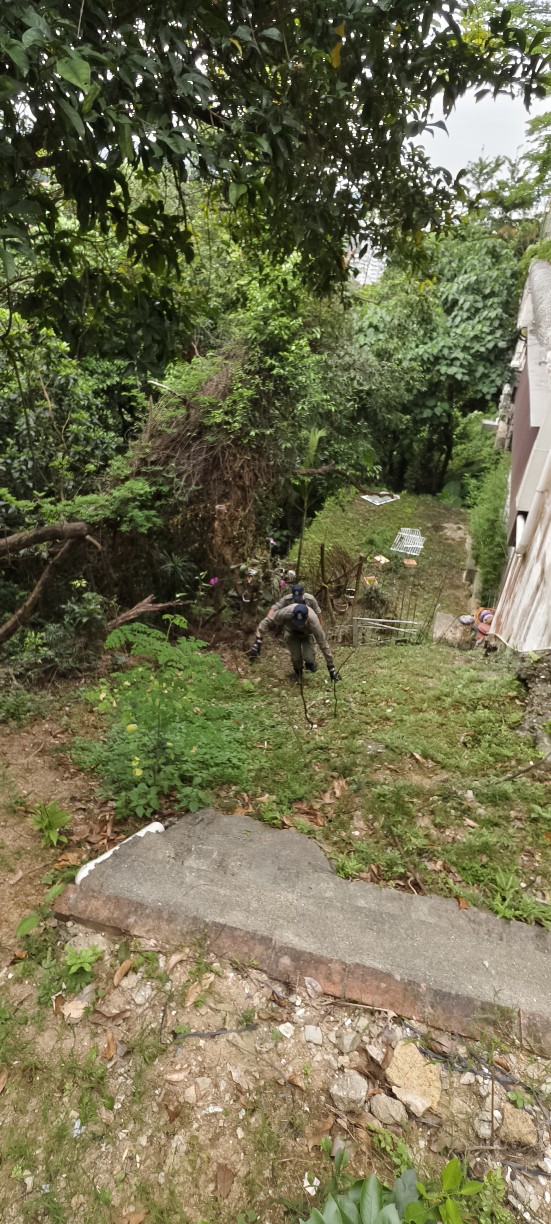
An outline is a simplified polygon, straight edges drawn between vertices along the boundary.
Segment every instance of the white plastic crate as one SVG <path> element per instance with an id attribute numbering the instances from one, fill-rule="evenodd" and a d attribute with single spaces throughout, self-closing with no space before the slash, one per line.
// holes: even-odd
<path id="1" fill-rule="evenodd" d="M 401 528 L 398 532 L 392 545 L 390 551 L 393 551 L 411 556 L 418 556 L 423 548 L 426 539 L 422 536 L 419 529 L 409 528 Z"/>

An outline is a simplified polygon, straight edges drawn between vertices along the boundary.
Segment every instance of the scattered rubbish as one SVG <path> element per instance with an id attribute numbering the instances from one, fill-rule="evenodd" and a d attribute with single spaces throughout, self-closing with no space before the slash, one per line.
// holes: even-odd
<path id="1" fill-rule="evenodd" d="M 380 567 L 384 567 L 386 565 L 390 564 L 390 559 L 383 555 L 379 554 L 374 556 L 374 560 Z"/>
<path id="2" fill-rule="evenodd" d="M 411 568 L 415 568 L 417 567 L 417 563 L 414 559 L 410 558 L 405 558 L 403 561 L 403 565 L 406 567 Z"/>
<path id="3" fill-rule="evenodd" d="M 209 1115 L 220 1114 L 224 1112 L 221 1106 L 215 1105 L 214 1104 L 206 1107 L 206 1108 L 203 1112 L 204 1115 Z"/>
<path id="4" fill-rule="evenodd" d="M 362 499 L 375 506 L 381 506 L 395 501 L 400 499 L 400 495 L 391 493 L 391 492 L 384 490 L 377 494 L 365 495 L 361 495 Z"/>
<path id="5" fill-rule="evenodd" d="M 319 1179 L 315 1176 L 313 1178 L 311 1174 L 306 1173 L 303 1180 L 303 1188 L 307 1194 L 313 1197 L 315 1195 L 320 1183 Z"/>
<path id="6" fill-rule="evenodd" d="M 386 637 L 396 633 L 401 639 L 414 640 L 418 637 L 423 626 L 423 622 L 415 620 L 405 620 L 376 617 L 353 617 L 353 646 L 374 644 L 380 636 Z"/>
<path id="7" fill-rule="evenodd" d="M 85 1128 L 81 1121 L 78 1117 L 73 1124 L 72 1133 L 72 1138 L 77 1138 L 84 1132 Z"/>
<path id="8" fill-rule="evenodd" d="M 478 608 L 475 613 L 474 620 L 477 632 L 476 641 L 479 642 L 491 633 L 491 626 L 495 613 L 495 609 L 491 608 Z"/>
<path id="9" fill-rule="evenodd" d="M 392 545 L 390 551 L 404 553 L 410 556 L 418 556 L 422 550 L 426 538 L 421 535 L 420 529 L 414 528 L 401 528 L 398 532 Z"/>

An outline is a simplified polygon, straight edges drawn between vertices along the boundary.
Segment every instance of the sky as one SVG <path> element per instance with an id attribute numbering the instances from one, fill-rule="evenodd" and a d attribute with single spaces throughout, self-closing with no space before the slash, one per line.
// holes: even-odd
<path id="1" fill-rule="evenodd" d="M 423 141 L 432 163 L 444 166 L 454 175 L 468 163 L 483 155 L 490 158 L 499 155 L 514 157 L 525 142 L 525 128 L 528 118 L 550 109 L 551 103 L 548 99 L 534 103 L 529 114 L 525 109 L 521 98 L 512 99 L 505 95 L 494 99 L 488 96 L 477 103 L 473 91 L 463 97 L 447 120 L 448 135 L 440 129 L 435 130 L 434 138 L 427 134 Z M 442 118 L 441 114 L 435 114 L 434 118 Z"/>

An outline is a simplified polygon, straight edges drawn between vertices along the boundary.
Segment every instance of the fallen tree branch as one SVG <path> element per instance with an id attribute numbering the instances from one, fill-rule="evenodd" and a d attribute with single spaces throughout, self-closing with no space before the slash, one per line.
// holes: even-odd
<path id="1" fill-rule="evenodd" d="M 106 631 L 110 632 L 124 624 L 133 620 L 143 614 L 161 611 L 171 608 L 182 606 L 183 600 L 176 600 L 160 603 L 153 603 L 155 596 L 151 594 L 132 608 L 109 621 L 106 626 Z"/>
<path id="2" fill-rule="evenodd" d="M 55 570 L 59 569 L 76 542 L 74 538 L 68 540 L 45 568 L 39 580 L 24 603 L 0 627 L 0 644 L 10 639 L 30 618 L 42 595 L 44 589 Z"/>
<path id="3" fill-rule="evenodd" d="M 59 522 L 55 524 L 42 525 L 31 529 L 8 536 L 0 538 L 0 558 L 9 556 L 22 550 L 47 541 L 62 540 L 72 541 L 77 539 L 86 537 L 89 533 L 90 529 L 89 525 L 83 522 Z"/>

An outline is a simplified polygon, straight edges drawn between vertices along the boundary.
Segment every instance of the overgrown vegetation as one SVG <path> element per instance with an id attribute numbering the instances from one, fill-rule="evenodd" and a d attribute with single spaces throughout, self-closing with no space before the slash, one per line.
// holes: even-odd
<path id="1" fill-rule="evenodd" d="M 490 605 L 495 604 L 507 554 L 506 496 L 509 471 L 508 456 L 503 456 L 498 465 L 489 471 L 481 487 L 471 513 L 471 530 L 473 555 L 479 570 L 479 590 L 481 603 Z"/>
<path id="2" fill-rule="evenodd" d="M 479 653 L 458 655 L 442 645 L 361 648 L 346 662 L 335 720 L 330 691 L 321 673 L 307 683 L 306 702 L 315 731 L 306 727 L 299 695 L 286 688 L 284 651 L 275 644 L 243 678 L 226 669 L 217 655 L 181 635 L 171 642 L 162 632 L 139 627 L 117 631 L 110 644 L 138 655 L 135 666 L 101 682 L 90 694 L 106 725 L 102 742 L 81 741 L 75 750 L 78 763 L 97 771 L 104 794 L 115 799 L 119 814 L 144 821 L 156 812 L 191 809 L 213 800 L 224 809 L 248 812 L 276 827 L 291 823 L 318 840 L 344 878 L 363 877 L 381 883 L 463 898 L 464 904 L 485 905 L 501 916 L 550 924 L 545 878 L 551 866 L 550 817 L 544 785 L 521 771 L 533 755 L 532 743 L 518 734 L 522 713 L 521 693 L 507 659 L 487 661 Z M 305 556 L 326 524 L 338 539 L 338 522 L 349 543 L 366 548 L 366 536 L 378 513 L 359 500 L 345 509 L 329 505 L 307 534 Z M 432 605 L 439 580 L 438 532 L 432 517 L 432 540 L 419 564 L 420 606 Z M 392 518 L 381 519 L 370 548 L 387 547 L 394 530 Z M 404 515 L 404 505 L 398 502 L 381 510 L 384 515 Z M 337 651 L 337 665 L 351 652 L 343 647 Z M 426 498 L 426 513 L 435 516 L 435 503 Z M 454 544 L 444 544 L 448 566 Z M 458 574 L 463 545 L 456 542 Z M 433 568 L 432 579 L 422 573 L 423 564 Z M 186 633 L 176 620 L 171 633 Z M 439 506 L 443 523 L 450 510 Z"/>

